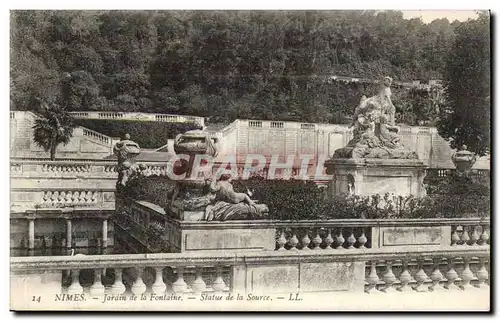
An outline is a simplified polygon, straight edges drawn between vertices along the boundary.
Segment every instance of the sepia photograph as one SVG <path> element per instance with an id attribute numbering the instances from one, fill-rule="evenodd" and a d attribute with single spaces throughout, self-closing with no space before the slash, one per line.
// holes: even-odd
<path id="1" fill-rule="evenodd" d="M 10 311 L 161 311 L 330 311 L 334 312 L 491 311 L 491 199 L 492 19 L 487 10 L 23 10 L 9 11 L 10 185 L 9 247 Z"/>

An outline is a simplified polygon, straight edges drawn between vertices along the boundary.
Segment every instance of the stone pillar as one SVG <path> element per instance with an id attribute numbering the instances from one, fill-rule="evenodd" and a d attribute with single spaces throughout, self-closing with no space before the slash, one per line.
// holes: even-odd
<path id="1" fill-rule="evenodd" d="M 108 244 L 108 220 L 106 219 L 104 219 L 102 223 L 102 248 L 105 249 L 107 248 Z"/>
<path id="2" fill-rule="evenodd" d="M 72 223 L 71 219 L 66 219 L 66 231 L 67 229 L 66 235 L 66 246 L 67 248 L 71 248 L 72 246 Z"/>
<path id="3" fill-rule="evenodd" d="M 33 250 L 35 247 L 35 238 L 34 223 L 35 219 L 33 218 L 29 218 L 28 221 L 29 232 L 28 247 L 29 250 Z"/>

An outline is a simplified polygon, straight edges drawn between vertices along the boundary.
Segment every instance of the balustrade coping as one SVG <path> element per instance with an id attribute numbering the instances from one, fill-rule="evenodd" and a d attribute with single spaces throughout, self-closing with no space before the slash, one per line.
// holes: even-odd
<path id="1" fill-rule="evenodd" d="M 229 229 L 238 228 L 242 229 L 251 228 L 309 228 L 311 229 L 337 227 L 335 228 L 379 227 L 398 227 L 415 226 L 470 225 L 490 225 L 490 219 L 480 218 L 436 218 L 434 219 L 341 219 L 319 220 L 287 220 L 283 221 L 275 220 L 236 221 L 225 221 L 221 222 L 217 221 L 178 221 L 180 227 L 184 229 L 198 229 L 202 228 L 210 229 L 214 228 L 219 229 Z"/>
<path id="2" fill-rule="evenodd" d="M 10 213 L 10 219 L 43 219 L 72 218 L 72 216 L 79 218 L 86 218 L 90 219 L 97 218 L 110 218 L 114 214 L 115 210 L 113 209 L 105 209 L 101 207 L 81 207 L 75 208 L 68 207 L 64 208 L 51 208 L 29 209 L 25 211 L 14 211 Z"/>
<path id="3" fill-rule="evenodd" d="M 29 159 L 15 158 L 11 158 L 10 161 L 11 165 L 28 164 L 56 165 L 76 165 L 74 166 L 83 165 L 97 165 L 95 166 L 104 165 L 117 165 L 117 159 L 59 159 L 55 160 L 45 159 Z M 145 164 L 155 166 L 166 166 L 169 162 L 151 161 L 140 161 L 136 164 Z"/>
<path id="4" fill-rule="evenodd" d="M 77 187 L 79 186 L 73 187 L 68 187 L 70 186 L 66 187 L 12 187 L 9 189 L 12 191 L 20 192 L 18 191 L 27 192 L 47 192 L 57 191 L 64 192 L 71 191 L 71 192 L 75 191 L 82 192 L 80 191 L 87 192 L 115 192 L 115 188 L 114 187 L 110 188 L 105 188 L 101 187 L 97 188 L 87 187 Z"/>
<path id="5" fill-rule="evenodd" d="M 60 256 L 10 257 L 11 272 L 83 269 L 106 268 L 127 268 L 141 266 L 152 267 L 165 266 L 178 267 L 201 266 L 205 267 L 222 266 L 229 266 L 239 264 L 259 264 L 317 262 L 333 262 L 344 261 L 355 262 L 376 260 L 380 261 L 389 260 L 414 259 L 420 257 L 480 257 L 489 256 L 490 252 L 489 246 L 467 249 L 452 247 L 442 247 L 437 252 L 435 247 L 423 246 L 409 246 L 396 250 L 392 248 L 372 249 L 355 249 L 348 251 L 268 251 L 242 252 L 225 250 L 217 251 L 206 251 L 178 253 L 130 254 L 120 254 L 77 256 Z"/>
<path id="6" fill-rule="evenodd" d="M 490 218 L 436 218 L 414 219 L 340 219 L 318 220 L 266 220 L 210 221 L 182 221 L 168 215 L 163 208 L 156 204 L 142 200 L 129 200 L 135 205 L 144 209 L 154 211 L 158 214 L 163 215 L 170 221 L 184 229 L 197 229 L 204 228 L 209 229 L 213 228 L 220 229 L 224 229 L 269 228 L 309 228 L 348 227 L 374 227 L 378 226 L 382 227 L 403 226 L 429 226 L 452 225 L 473 225 L 490 224 Z M 123 202 L 125 199 L 117 198 Z"/>

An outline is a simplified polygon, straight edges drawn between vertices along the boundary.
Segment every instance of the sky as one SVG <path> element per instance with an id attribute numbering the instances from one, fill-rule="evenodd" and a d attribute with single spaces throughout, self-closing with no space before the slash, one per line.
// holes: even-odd
<path id="1" fill-rule="evenodd" d="M 403 11 L 403 16 L 408 19 L 421 17 L 424 23 L 428 23 L 436 19 L 447 18 L 451 22 L 455 21 L 453 20 L 465 21 L 470 18 L 476 18 L 477 14 L 475 10 L 410 10 L 408 11 Z"/>

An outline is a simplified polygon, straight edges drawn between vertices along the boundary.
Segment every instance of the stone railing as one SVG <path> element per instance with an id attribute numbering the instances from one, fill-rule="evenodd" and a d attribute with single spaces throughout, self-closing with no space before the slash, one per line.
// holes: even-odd
<path id="1" fill-rule="evenodd" d="M 382 219 L 356 219 L 313 221 L 309 220 L 272 223 L 277 230 L 277 250 L 348 250 L 358 248 L 377 248 L 391 246 L 404 246 L 409 244 L 420 245 L 436 245 L 453 246 L 462 245 L 466 246 L 481 245 L 490 245 L 490 220 L 477 218 L 473 219 L 456 218 L 452 219 L 439 218 L 437 219 L 396 219 L 392 220 Z"/>
<path id="2" fill-rule="evenodd" d="M 54 208 L 98 206 L 103 205 L 107 209 L 114 209 L 114 193 L 118 174 L 116 170 L 116 160 L 57 160 L 53 161 L 44 159 L 11 159 L 10 169 L 11 187 L 11 208 L 17 211 L 38 208 Z M 159 162 L 142 163 L 146 175 L 166 176 L 170 168 L 168 163 Z"/>
<path id="3" fill-rule="evenodd" d="M 275 250 L 279 251 L 292 250 L 307 251 L 311 250 L 334 251 L 361 249 L 400 248 L 410 245 L 419 246 L 432 246 L 439 248 L 445 246 L 472 248 L 479 246 L 490 247 L 490 218 L 465 218 L 407 219 L 348 219 L 285 221 L 255 220 L 251 221 L 181 221 L 168 215 L 163 208 L 149 202 L 125 200 L 118 198 L 116 204 L 117 217 L 124 216 L 132 219 L 128 223 L 139 231 L 138 235 L 154 226 L 163 236 L 168 251 L 175 252 L 197 251 L 203 249 Z M 147 249 L 149 245 L 146 240 L 142 240 Z"/>
<path id="4" fill-rule="evenodd" d="M 124 120 L 149 121 L 180 123 L 193 122 L 198 124 L 204 127 L 204 117 L 166 114 L 145 113 L 135 112 L 104 112 L 82 111 L 78 111 L 69 113 L 75 118 L 84 119 L 101 119 Z"/>
<path id="5" fill-rule="evenodd" d="M 117 176 L 116 170 L 117 164 L 116 160 L 95 160 L 73 159 L 59 159 L 54 161 L 45 159 L 11 159 L 10 169 L 11 177 L 24 177 L 37 178 L 41 177 L 54 178 L 60 177 L 65 178 L 102 178 L 116 180 Z M 150 175 L 166 176 L 169 169 L 169 164 L 165 162 L 146 162 L 142 163 L 145 168 L 145 174 Z"/>
<path id="6" fill-rule="evenodd" d="M 279 301 L 292 292 L 302 294 L 308 307 L 312 307 L 307 295 L 335 293 L 335 301 L 344 295 L 355 294 L 358 300 L 362 300 L 363 292 L 385 295 L 391 292 L 408 291 L 417 294 L 421 292 L 438 292 L 438 297 L 456 289 L 465 290 L 474 289 L 475 298 L 488 299 L 481 296 L 489 291 L 489 247 L 477 247 L 470 249 L 446 247 L 439 249 L 412 246 L 401 249 L 355 249 L 351 251 L 259 251 L 255 252 L 219 251 L 187 253 L 117 255 L 30 257 L 14 257 L 10 258 L 11 276 L 11 302 L 28 302 L 26 295 L 33 296 L 42 295 L 46 298 L 62 293 L 83 295 L 86 299 L 78 303 L 80 308 L 97 304 L 105 294 L 117 296 L 113 300 L 125 300 L 129 306 L 135 304 L 126 297 L 146 295 L 148 302 L 139 302 L 142 308 L 152 301 L 160 300 L 159 296 L 176 296 L 178 300 L 199 302 L 201 295 L 221 295 L 225 292 L 248 296 L 269 296 L 272 300 Z M 487 292 L 476 292 L 483 287 Z"/>
<path id="7" fill-rule="evenodd" d="M 304 123 L 289 121 L 278 121 L 256 120 L 247 120 L 239 119 L 236 121 L 240 126 L 253 128 L 274 129 L 303 130 L 316 130 L 340 132 L 349 132 L 348 125 L 338 124 L 314 123 Z M 438 130 L 434 127 L 410 126 L 400 125 L 402 126 L 398 126 L 400 134 L 436 134 Z"/>
<path id="8" fill-rule="evenodd" d="M 83 136 L 99 142 L 106 145 L 111 145 L 113 141 L 113 138 L 102 134 L 84 127 L 80 127 L 82 131 Z"/>

